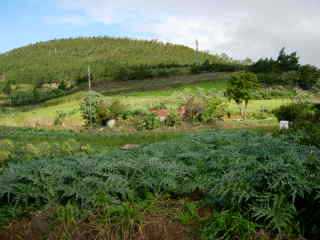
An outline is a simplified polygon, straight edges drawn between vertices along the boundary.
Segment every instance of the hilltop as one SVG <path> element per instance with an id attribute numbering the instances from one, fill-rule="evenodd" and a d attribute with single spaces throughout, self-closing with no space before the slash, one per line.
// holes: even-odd
<path id="1" fill-rule="evenodd" d="M 105 80 L 112 79 L 115 73 L 122 67 L 129 67 L 146 66 L 152 68 L 159 68 L 163 69 L 174 68 L 182 68 L 190 65 L 195 62 L 196 56 L 196 52 L 191 48 L 185 46 L 153 41 L 135 40 L 123 38 L 97 37 L 81 38 L 54 40 L 46 42 L 42 42 L 15 49 L 4 54 L 0 55 L 0 74 L 2 81 L 12 81 L 18 84 L 32 84 L 79 80 L 85 78 L 88 64 L 90 64 L 94 78 L 98 80 Z M 212 63 L 225 63 L 229 61 L 217 55 L 212 55 L 201 51 L 196 58 L 201 62 L 208 60 Z"/>

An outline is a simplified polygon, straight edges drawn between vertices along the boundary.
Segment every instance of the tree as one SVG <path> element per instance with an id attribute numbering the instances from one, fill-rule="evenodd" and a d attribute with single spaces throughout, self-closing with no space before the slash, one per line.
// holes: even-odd
<path id="1" fill-rule="evenodd" d="M 257 77 L 254 73 L 246 72 L 242 72 L 234 74 L 229 82 L 225 95 L 230 99 L 228 100 L 233 100 L 239 105 L 241 117 L 244 119 L 246 118 L 246 114 L 247 108 L 249 102 L 252 98 L 253 92 L 259 85 Z"/>
<path id="2" fill-rule="evenodd" d="M 63 91 L 67 90 L 67 85 L 65 81 L 63 80 L 59 83 L 58 88 L 59 89 Z"/>
<path id="3" fill-rule="evenodd" d="M 298 70 L 299 68 L 299 57 L 298 57 L 296 52 L 290 53 L 292 54 L 287 54 L 285 48 L 282 48 L 280 51 L 277 61 L 277 63 L 278 67 L 281 72 L 294 71 Z"/>
<path id="4" fill-rule="evenodd" d="M 3 92 L 8 95 L 10 95 L 12 92 L 12 82 L 11 81 L 7 81 L 4 87 L 3 88 Z"/>
<path id="5" fill-rule="evenodd" d="M 309 65 L 305 65 L 299 68 L 299 78 L 298 82 L 300 87 L 306 90 L 308 90 L 312 88 L 318 81 L 320 77 L 320 71 L 315 66 Z"/>

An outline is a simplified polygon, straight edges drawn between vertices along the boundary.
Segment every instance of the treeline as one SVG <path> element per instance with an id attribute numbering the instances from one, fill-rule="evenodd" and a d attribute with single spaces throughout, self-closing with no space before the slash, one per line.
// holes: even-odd
<path id="1" fill-rule="evenodd" d="M 259 60 L 248 68 L 248 70 L 257 74 L 259 81 L 265 84 L 271 85 L 275 84 L 282 85 L 289 85 L 299 87 L 305 90 L 309 90 L 320 87 L 320 71 L 317 67 L 310 65 L 301 65 L 299 57 L 296 52 L 290 53 L 291 54 L 286 53 L 285 48 L 281 49 L 281 50 L 277 59 L 267 58 Z"/>
<path id="2" fill-rule="evenodd" d="M 214 63 L 210 62 L 207 58 L 207 60 L 202 63 L 203 64 L 193 64 L 190 69 L 190 70 L 192 74 L 196 74 L 208 72 L 231 72 L 242 71 L 247 69 L 247 67 L 246 65 L 234 62 L 226 63 Z"/>

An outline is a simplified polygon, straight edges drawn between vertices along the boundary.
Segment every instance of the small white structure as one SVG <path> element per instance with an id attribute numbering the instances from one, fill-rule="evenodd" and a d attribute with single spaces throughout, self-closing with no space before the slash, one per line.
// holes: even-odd
<path id="1" fill-rule="evenodd" d="M 289 128 L 289 121 L 280 121 L 280 130 L 288 130 Z"/>
<path id="2" fill-rule="evenodd" d="M 114 128 L 116 124 L 116 120 L 110 120 L 107 122 L 107 126 L 112 129 L 113 128 Z"/>

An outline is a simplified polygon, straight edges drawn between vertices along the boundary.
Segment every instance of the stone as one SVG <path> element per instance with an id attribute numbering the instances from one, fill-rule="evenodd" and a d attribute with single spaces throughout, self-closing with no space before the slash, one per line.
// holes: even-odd
<path id="1" fill-rule="evenodd" d="M 112 129 L 113 128 L 114 128 L 116 124 L 116 120 L 112 119 L 113 120 L 110 120 L 107 122 L 107 126 Z"/>
<path id="2" fill-rule="evenodd" d="M 289 121 L 280 121 L 280 130 L 285 130 L 289 129 Z"/>
<path id="3" fill-rule="evenodd" d="M 122 150 L 128 150 L 135 149 L 139 147 L 139 145 L 135 144 L 127 144 L 121 147 Z"/>

